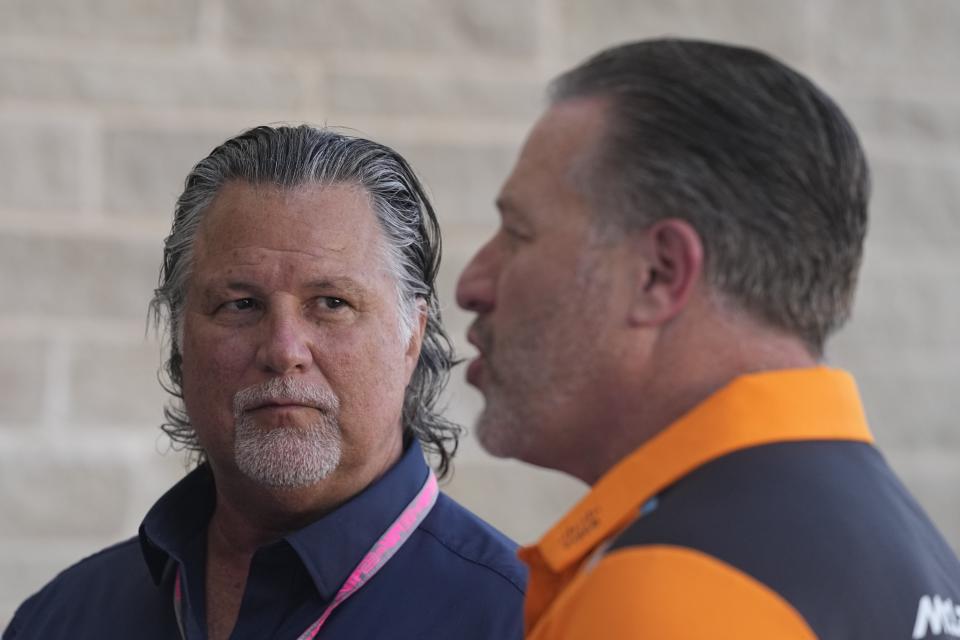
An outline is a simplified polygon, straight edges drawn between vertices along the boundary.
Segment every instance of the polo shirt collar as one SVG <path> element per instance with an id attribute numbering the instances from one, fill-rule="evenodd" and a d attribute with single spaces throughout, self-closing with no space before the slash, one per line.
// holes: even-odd
<path id="1" fill-rule="evenodd" d="M 297 553 L 311 577 L 323 601 L 331 600 L 338 589 L 387 528 L 395 521 L 423 486 L 429 472 L 418 441 L 414 440 L 406 449 L 400 460 L 378 480 L 331 512 L 306 527 L 288 535 L 285 539 Z"/>
<path id="2" fill-rule="evenodd" d="M 855 382 L 847 372 L 824 367 L 756 373 L 736 378 L 618 463 L 597 482 L 586 496 L 535 545 L 521 549 L 519 553 L 534 573 L 552 573 L 556 580 L 564 581 L 589 552 L 635 519 L 644 503 L 697 468 L 717 458 L 741 449 L 780 442 L 814 440 L 840 440 L 872 442 Z"/>
<path id="3" fill-rule="evenodd" d="M 376 481 L 332 511 L 302 529 L 292 532 L 270 546 L 288 544 L 299 557 L 323 601 L 329 601 L 366 553 L 421 489 L 429 472 L 418 441 L 412 440 L 406 447 L 399 461 Z M 213 475 L 207 465 L 201 465 L 168 491 L 149 511 L 140 528 L 140 540 L 145 559 L 155 582 L 159 584 L 171 559 L 182 563 L 187 554 L 187 546 L 205 531 L 215 505 L 216 495 Z"/>
<path id="4" fill-rule="evenodd" d="M 159 585 L 162 581 L 171 559 L 178 564 L 185 563 L 190 547 L 196 548 L 197 537 L 204 535 L 216 501 L 216 492 L 213 476 L 208 465 L 204 463 L 189 473 L 164 494 L 149 510 L 139 529 L 139 540 L 144 557 L 154 582 Z"/>

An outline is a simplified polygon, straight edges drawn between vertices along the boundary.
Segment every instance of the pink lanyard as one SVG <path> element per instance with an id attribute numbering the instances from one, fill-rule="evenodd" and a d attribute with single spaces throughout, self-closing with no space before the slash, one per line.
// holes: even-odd
<path id="1" fill-rule="evenodd" d="M 399 516 L 374 544 L 351 573 L 320 617 L 299 636 L 296 640 L 313 640 L 321 629 L 332 612 L 371 579 L 392 557 L 408 539 L 434 506 L 439 493 L 437 480 L 431 469 L 422 488 Z M 182 595 L 179 567 L 175 576 L 174 592 L 174 609 L 181 638 L 186 638 L 185 629 L 182 616 Z"/>

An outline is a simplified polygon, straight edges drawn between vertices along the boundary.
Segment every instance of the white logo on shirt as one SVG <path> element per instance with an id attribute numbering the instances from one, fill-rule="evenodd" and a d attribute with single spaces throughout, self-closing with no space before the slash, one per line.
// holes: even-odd
<path id="1" fill-rule="evenodd" d="M 924 595 L 919 601 L 916 619 L 912 637 L 915 640 L 926 638 L 929 633 L 935 636 L 943 635 L 960 638 L 960 606 L 955 606 L 950 598 L 942 598 L 938 595 Z"/>

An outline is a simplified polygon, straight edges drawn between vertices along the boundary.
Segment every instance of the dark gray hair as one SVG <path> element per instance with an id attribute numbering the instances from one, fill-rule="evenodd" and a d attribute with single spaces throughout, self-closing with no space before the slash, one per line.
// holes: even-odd
<path id="1" fill-rule="evenodd" d="M 455 361 L 452 345 L 442 326 L 435 285 L 441 254 L 441 237 L 436 215 L 423 188 L 408 163 L 393 149 L 371 141 L 305 125 L 294 127 L 255 127 L 223 143 L 197 164 L 186 178 L 184 191 L 177 201 L 172 229 L 166 239 L 159 283 L 149 308 L 156 325 L 166 325 L 170 353 L 163 367 L 165 388 L 173 397 L 164 410 L 166 420 L 162 427 L 174 443 L 186 447 L 202 459 L 204 455 L 183 404 L 182 381 L 182 318 L 187 284 L 191 272 L 193 244 L 201 220 L 223 186 L 232 180 L 291 188 L 310 183 L 358 185 L 368 193 L 386 241 L 385 262 L 396 278 L 402 334 L 409 338 L 415 324 L 417 299 L 426 303 L 426 328 L 419 360 L 406 391 L 402 416 L 405 435 L 416 437 L 427 452 L 438 456 L 437 471 L 442 478 L 449 470 L 461 429 L 441 416 L 434 408 Z"/>
<path id="2" fill-rule="evenodd" d="M 628 231 L 642 229 L 666 217 L 683 219 L 695 228 L 704 243 L 707 283 L 766 323 L 801 337 L 815 355 L 821 355 L 826 338 L 846 321 L 851 309 L 867 223 L 869 172 L 856 132 L 833 101 L 806 78 L 760 51 L 711 43 L 676 39 L 663 39 L 626 44 L 603 51 L 555 80 L 550 91 L 553 103 L 580 97 L 608 98 L 611 114 L 596 158 L 586 170 L 586 190 L 603 215 L 599 221 Z"/>

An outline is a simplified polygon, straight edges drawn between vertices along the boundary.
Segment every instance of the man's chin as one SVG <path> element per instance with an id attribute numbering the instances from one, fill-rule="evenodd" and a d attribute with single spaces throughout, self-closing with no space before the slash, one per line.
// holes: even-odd
<path id="1" fill-rule="evenodd" d="M 342 452 L 338 430 L 330 425 L 299 428 L 291 427 L 264 428 L 247 424 L 237 429 L 234 447 L 234 457 L 237 468 L 246 476 L 262 486 L 278 489 L 293 489 L 306 487 L 321 482 L 331 475 L 340 464 Z"/>
<path id="2" fill-rule="evenodd" d="M 275 471 L 265 475 L 260 475 L 241 469 L 242 473 L 250 480 L 264 489 L 281 492 L 308 489 L 322 484 L 333 472 L 322 476 L 307 474 L 300 470 L 288 468 L 279 473 Z"/>
<path id="3" fill-rule="evenodd" d="M 322 483 L 335 472 L 336 468 L 310 466 L 288 461 L 273 462 L 267 461 L 262 461 L 256 465 L 245 464 L 241 461 L 237 461 L 237 465 L 242 474 L 249 479 L 264 488 L 274 490 L 294 490 L 308 488 Z"/>
<path id="4" fill-rule="evenodd" d="M 474 429 L 478 443 L 490 455 L 500 458 L 520 458 L 522 454 L 516 432 L 504 421 L 497 420 L 495 415 L 492 415 L 485 409 L 479 417 Z"/>

